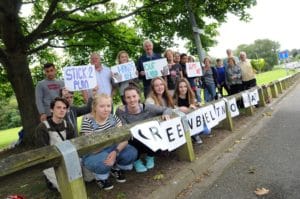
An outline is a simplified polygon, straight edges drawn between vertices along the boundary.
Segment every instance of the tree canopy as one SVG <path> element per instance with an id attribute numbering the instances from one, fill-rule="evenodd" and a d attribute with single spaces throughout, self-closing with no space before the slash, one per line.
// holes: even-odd
<path id="1" fill-rule="evenodd" d="M 136 58 L 141 52 L 142 39 L 147 38 L 152 39 L 160 51 L 165 48 L 173 45 L 173 35 L 191 40 L 192 34 L 187 12 L 183 0 L 129 0 L 121 5 L 109 0 L 53 0 L 49 1 L 43 0 L 0 0 L 0 51 L 1 75 L 3 74 L 10 83 L 16 96 L 25 133 L 25 143 L 32 144 L 32 134 L 39 121 L 34 98 L 34 86 L 29 66 L 37 62 L 46 63 L 54 57 L 53 48 L 63 48 L 68 55 L 67 63 L 80 64 L 88 62 L 88 56 L 91 51 L 100 51 L 106 55 L 104 57 L 108 63 L 113 63 L 117 52 L 121 50 L 127 50 L 132 58 Z M 256 4 L 256 0 L 222 0 L 218 1 L 190 0 L 199 28 L 204 29 L 203 40 L 203 45 L 206 49 L 214 43 L 213 37 L 217 34 L 216 29 L 220 23 L 226 22 L 226 13 L 230 12 L 238 16 L 243 20 L 248 20 L 250 16 L 246 13 L 246 9 Z M 29 13 L 22 13 L 24 5 L 32 9 Z"/>

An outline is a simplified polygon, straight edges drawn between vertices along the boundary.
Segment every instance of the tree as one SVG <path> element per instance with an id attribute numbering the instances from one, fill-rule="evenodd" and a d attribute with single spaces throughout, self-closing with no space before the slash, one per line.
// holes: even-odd
<path id="1" fill-rule="evenodd" d="M 109 62 L 112 62 L 120 46 L 135 55 L 137 52 L 135 48 L 144 36 L 149 37 L 159 44 L 163 43 L 166 47 L 173 36 L 177 34 L 181 37 L 191 38 L 187 19 L 187 14 L 182 1 L 160 0 L 129 0 L 127 5 L 120 6 L 108 0 L 69 0 L 65 1 L 55 0 L 48 1 L 40 0 L 0 0 L 0 63 L 5 70 L 9 81 L 16 96 L 25 133 L 24 138 L 25 143 L 29 145 L 32 144 L 32 134 L 36 126 L 39 122 L 37 109 L 35 105 L 34 94 L 34 86 L 29 66 L 29 64 L 36 55 L 40 55 L 51 48 L 66 48 L 68 55 L 73 59 L 68 62 L 86 63 L 87 54 L 92 50 L 99 50 L 108 54 L 110 58 Z M 204 17 L 208 16 L 214 18 L 220 23 L 226 21 L 226 12 L 232 12 L 238 15 L 245 20 L 248 16 L 244 10 L 250 6 L 255 5 L 256 1 L 252 0 L 200 1 L 193 0 L 192 3 L 194 7 L 200 27 L 204 26 Z M 23 16 L 21 12 L 21 7 L 25 5 L 32 5 L 32 12 L 27 16 Z M 132 16 L 133 27 L 124 22 L 122 24 L 120 21 Z M 210 32 L 215 32 L 213 26 Z"/>
<path id="2" fill-rule="evenodd" d="M 274 66 L 278 64 L 278 57 L 277 52 L 279 51 L 280 45 L 278 42 L 267 39 L 258 39 L 260 40 L 255 40 L 253 44 L 247 45 L 245 44 L 239 45 L 235 51 L 237 53 L 244 51 L 247 53 L 247 57 L 250 59 L 257 59 L 261 58 L 265 60 L 265 64 L 266 64 L 263 70 L 267 71 L 272 69 Z"/>

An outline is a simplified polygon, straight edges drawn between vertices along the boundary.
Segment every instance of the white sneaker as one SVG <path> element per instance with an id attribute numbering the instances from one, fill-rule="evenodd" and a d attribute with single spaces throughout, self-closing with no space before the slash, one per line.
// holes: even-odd
<path id="1" fill-rule="evenodd" d="M 199 135 L 195 135 L 194 137 L 193 135 L 193 140 L 194 138 L 195 143 L 200 144 L 204 143 L 203 142 L 200 136 Z"/>

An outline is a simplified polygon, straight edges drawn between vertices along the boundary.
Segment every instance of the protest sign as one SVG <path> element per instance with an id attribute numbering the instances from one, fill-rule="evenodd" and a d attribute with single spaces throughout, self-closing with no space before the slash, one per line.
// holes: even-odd
<path id="1" fill-rule="evenodd" d="M 191 63 L 186 63 L 186 72 L 188 77 L 197 77 L 202 76 L 202 69 L 200 63 L 201 62 L 189 62 Z"/>
<path id="2" fill-rule="evenodd" d="M 225 101 L 221 100 L 221 101 L 215 103 L 214 106 L 216 114 L 217 117 L 219 122 L 220 122 L 225 119 L 226 119 L 226 108 Z"/>
<path id="3" fill-rule="evenodd" d="M 228 107 L 229 111 L 230 109 L 231 115 L 232 118 L 238 116 L 239 114 L 239 110 L 236 102 L 236 98 L 232 98 L 228 100 L 228 105 L 227 103 Z"/>
<path id="4" fill-rule="evenodd" d="M 153 61 L 144 62 L 143 64 L 146 77 L 146 79 L 152 79 L 156 77 L 164 75 L 168 75 L 169 74 L 169 70 L 168 65 L 166 58 L 162 58 L 162 59 L 153 60 Z"/>
<path id="5" fill-rule="evenodd" d="M 135 139 L 139 140 L 141 142 L 150 148 L 154 152 L 160 149 L 160 148 L 163 144 L 163 142 L 162 131 L 158 122 L 156 121 L 149 121 L 151 122 L 146 122 L 142 124 L 139 124 L 135 126 L 130 129 L 131 133 Z"/>
<path id="6" fill-rule="evenodd" d="M 190 135 L 192 136 L 197 134 L 204 130 L 204 123 L 202 115 L 202 109 L 198 109 L 186 115 L 188 124 L 191 130 Z"/>
<path id="7" fill-rule="evenodd" d="M 201 108 L 199 108 L 203 110 L 202 111 L 203 118 L 208 129 L 210 129 L 217 125 L 218 125 L 219 122 L 213 105 L 209 105 Z"/>
<path id="8" fill-rule="evenodd" d="M 256 90 L 250 91 L 249 94 L 250 104 L 253 105 L 257 105 L 259 100 L 259 96 L 257 88 Z"/>
<path id="9" fill-rule="evenodd" d="M 245 92 L 243 92 L 242 95 L 243 103 L 245 108 L 252 106 L 251 105 L 250 101 L 249 92 L 247 91 Z"/>
<path id="10" fill-rule="evenodd" d="M 159 123 L 164 135 L 162 136 L 163 138 L 163 144 L 161 148 L 162 150 L 166 150 L 164 149 L 165 147 L 163 146 L 167 146 L 167 150 L 170 151 L 172 151 L 184 144 L 186 143 L 186 141 L 184 133 L 185 133 L 184 130 L 183 126 L 181 122 L 181 118 L 179 117 Z"/>
<path id="11" fill-rule="evenodd" d="M 95 69 L 93 65 L 84 65 L 80 66 L 72 66 L 64 67 L 63 70 L 63 74 L 65 86 L 69 91 L 77 91 L 91 89 L 95 88 L 97 84 L 96 78 Z"/>
<path id="12" fill-rule="evenodd" d="M 132 61 L 130 62 L 113 66 L 111 69 L 113 75 L 112 76 L 115 83 L 118 83 L 122 82 L 136 78 L 137 78 L 136 69 L 135 63 Z"/>

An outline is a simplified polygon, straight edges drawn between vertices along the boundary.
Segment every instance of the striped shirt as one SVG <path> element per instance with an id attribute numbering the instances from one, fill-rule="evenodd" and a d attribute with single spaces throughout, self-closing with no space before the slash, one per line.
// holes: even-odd
<path id="1" fill-rule="evenodd" d="M 82 122 L 81 128 L 81 132 L 86 134 L 95 133 L 100 133 L 100 132 L 117 126 L 121 125 L 121 121 L 116 115 L 112 115 L 112 113 L 108 118 L 104 124 L 100 124 L 96 122 L 96 120 L 92 117 L 85 117 Z"/>

